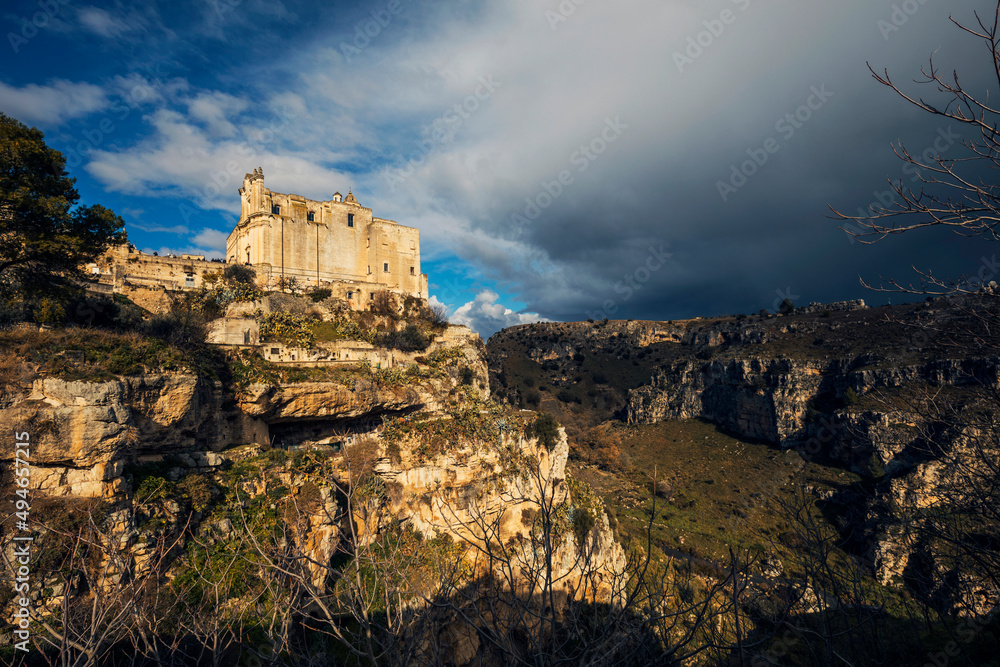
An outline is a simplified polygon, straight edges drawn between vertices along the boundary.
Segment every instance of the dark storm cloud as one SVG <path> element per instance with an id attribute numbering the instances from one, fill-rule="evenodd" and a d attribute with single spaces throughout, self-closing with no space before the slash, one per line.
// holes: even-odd
<path id="1" fill-rule="evenodd" d="M 357 3 L 323 11 L 290 1 L 268 14 L 258 2 L 223 1 L 231 12 L 145 13 L 166 18 L 162 35 L 193 34 L 189 41 L 156 41 L 191 84 L 144 111 L 145 132 L 101 146 L 86 167 L 109 191 L 152 197 L 168 192 L 214 210 L 233 212 L 232 181 L 257 164 L 266 165 L 270 186 L 320 199 L 352 185 L 364 203 L 383 215 L 421 228 L 425 259 L 464 263 L 492 284 L 447 299 L 469 322 L 487 328 L 535 318 L 580 319 L 611 306 L 615 317 L 661 318 L 767 309 L 784 293 L 801 302 L 866 296 L 857 277 L 908 276 L 910 263 L 948 275 L 974 272 L 990 250 L 944 233 L 892 238 L 874 248 L 851 242 L 829 217 L 831 204 L 849 213 L 878 202 L 890 179 L 909 179 L 889 146 L 900 139 L 916 153 L 934 149 L 959 154 L 958 129 L 916 111 L 871 79 L 865 63 L 888 70 L 911 90 L 934 96 L 934 90 L 911 83 L 932 53 L 943 70 L 959 69 L 970 89 L 991 85 L 984 46 L 949 23 L 948 12 L 967 22 L 990 2 L 948 4 L 940 0 L 803 0 L 718 0 L 699 2 L 545 0 L 540 3 L 398 2 Z M 127 35 L 131 13 L 106 9 L 85 11 L 87 34 Z M 250 165 L 239 148 L 264 130 L 278 109 L 290 120 L 256 146 Z M 212 177 L 234 160 L 239 165 L 224 188 L 209 193 Z M 58 96 L 58 86 L 47 82 L 37 90 L 18 83 L 17 95 Z M 75 91 L 85 83 L 66 80 L 58 85 Z M 261 45 L 248 53 L 247 39 Z"/>

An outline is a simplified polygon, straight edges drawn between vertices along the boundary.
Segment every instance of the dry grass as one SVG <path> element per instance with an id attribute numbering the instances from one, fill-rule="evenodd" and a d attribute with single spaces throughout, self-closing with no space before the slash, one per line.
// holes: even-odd
<path id="1" fill-rule="evenodd" d="M 0 381 L 8 392 L 13 387 L 26 387 L 34 377 L 53 376 L 76 380 L 102 380 L 117 376 L 176 370 L 192 370 L 196 364 L 185 353 L 159 340 L 136 333 L 118 333 L 96 329 L 76 328 L 42 331 L 31 328 L 0 331 Z"/>

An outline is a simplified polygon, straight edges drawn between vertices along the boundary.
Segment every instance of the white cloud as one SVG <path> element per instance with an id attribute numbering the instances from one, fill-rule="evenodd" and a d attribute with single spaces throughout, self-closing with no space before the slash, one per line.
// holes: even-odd
<path id="1" fill-rule="evenodd" d="M 474 300 L 459 307 L 448 318 L 454 324 L 465 325 L 478 332 L 484 340 L 500 329 L 516 325 L 544 321 L 548 321 L 535 313 L 519 313 L 498 303 L 499 295 L 489 289 L 480 291 Z M 432 305 L 439 303 L 436 298 L 432 296 L 431 301 Z"/>
<path id="2" fill-rule="evenodd" d="M 119 2 L 112 11 L 97 7 L 89 6 L 79 8 L 76 13 L 80 26 L 86 31 L 105 39 L 110 47 L 118 46 L 123 43 L 140 44 L 145 47 L 153 46 L 162 52 L 166 45 L 176 41 L 177 35 L 167 27 L 155 2 L 130 3 L 126 4 Z M 171 11 L 177 11 L 176 5 L 169 5 Z"/>
<path id="3" fill-rule="evenodd" d="M 44 124 L 55 125 L 67 120 L 84 116 L 104 108 L 109 104 L 105 91 L 99 86 L 82 82 L 76 83 L 65 80 L 57 79 L 46 85 L 29 84 L 19 89 L 0 82 L 0 110 L 9 115 L 27 124 Z"/>
<path id="4" fill-rule="evenodd" d="M 212 248 L 223 256 L 225 255 L 228 233 L 212 229 L 204 229 L 193 238 L 193 242 L 200 247 Z"/>
<path id="5" fill-rule="evenodd" d="M 78 16 L 82 26 L 97 35 L 108 38 L 118 37 L 131 30 L 132 26 L 120 18 L 112 15 L 106 10 L 94 7 L 85 7 L 78 10 Z"/>
<path id="6" fill-rule="evenodd" d="M 175 247 L 165 246 L 160 246 L 159 248 L 147 247 L 141 248 L 141 251 L 147 254 L 151 254 L 155 251 L 160 256 L 170 256 L 168 255 L 180 256 L 184 254 L 195 255 L 203 255 L 208 259 L 225 259 L 225 253 L 212 248 L 207 248 L 192 246 Z"/>
<path id="7" fill-rule="evenodd" d="M 163 233 L 177 235 L 185 235 L 190 233 L 189 227 L 182 225 L 167 226 L 159 225 L 149 225 L 127 220 L 127 228 L 134 228 L 147 233 Z M 127 211 L 122 212 L 127 214 Z"/>
<path id="8" fill-rule="evenodd" d="M 204 123 L 211 135 L 218 137 L 233 137 L 236 133 L 236 127 L 228 118 L 235 116 L 246 109 L 249 105 L 247 100 L 217 91 L 209 93 L 201 93 L 188 102 L 188 112 L 191 117 Z"/>
<path id="9" fill-rule="evenodd" d="M 125 76 L 117 75 L 112 79 L 108 91 L 118 96 L 124 104 L 133 107 L 151 105 L 161 105 L 174 100 L 187 91 L 190 86 L 187 80 L 182 77 L 168 78 L 158 70 L 162 69 L 158 66 L 149 68 L 152 79 L 139 72 L 132 72 Z"/>
<path id="10" fill-rule="evenodd" d="M 347 183 L 349 179 L 330 169 L 319 166 L 316 156 L 304 150 L 290 149 L 281 142 L 282 134 L 289 125 L 279 122 L 249 122 L 239 128 L 239 136 L 226 139 L 218 139 L 178 111 L 163 108 L 148 116 L 155 132 L 152 136 L 127 150 L 95 150 L 86 169 L 112 191 L 150 196 L 177 195 L 189 198 L 205 209 L 239 213 L 239 201 L 236 193 L 245 174 L 258 166 L 264 166 L 269 178 L 266 185 L 280 192 L 294 192 L 320 199 L 329 197 L 331 185 Z"/>

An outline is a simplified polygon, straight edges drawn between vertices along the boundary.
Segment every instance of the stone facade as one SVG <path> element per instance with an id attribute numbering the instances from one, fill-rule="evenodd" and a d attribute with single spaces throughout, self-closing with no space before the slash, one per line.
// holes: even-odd
<path id="1" fill-rule="evenodd" d="M 275 193 L 263 187 L 263 173 L 259 169 L 245 176 L 243 188 L 239 190 L 242 205 L 240 219 L 227 241 L 227 262 L 247 265 L 254 269 L 259 286 L 267 290 L 325 288 L 357 310 L 367 309 L 381 290 L 401 296 L 428 300 L 428 276 L 421 273 L 419 230 L 373 216 L 372 210 L 361 206 L 351 193 L 346 198 L 336 193 L 329 201 L 317 202 L 297 195 Z M 226 261 L 210 260 L 198 255 L 159 256 L 143 253 L 130 244 L 123 244 L 110 249 L 96 261 L 85 266 L 86 272 L 98 281 L 91 291 L 127 293 L 138 290 L 179 291 L 202 288 L 208 274 L 222 274 Z"/>
<path id="2" fill-rule="evenodd" d="M 129 288 L 147 288 L 176 291 L 188 289 L 198 289 L 204 285 L 204 276 L 212 273 L 221 274 L 225 267 L 223 262 L 206 260 L 205 256 L 195 255 L 171 256 L 157 256 L 143 253 L 130 244 L 123 244 L 111 248 L 94 262 L 86 265 L 86 272 L 98 280 L 100 285 L 110 285 L 114 291 L 120 293 Z"/>
<path id="3" fill-rule="evenodd" d="M 374 291 L 381 290 L 428 299 L 428 282 L 420 267 L 419 230 L 373 216 L 372 210 L 361 206 L 351 193 L 346 198 L 337 193 L 328 201 L 309 200 L 299 195 L 275 193 L 264 187 L 264 174 L 258 169 L 246 175 L 241 190 L 241 218 L 227 240 L 227 261 L 250 265 L 256 268 L 259 276 L 271 286 L 286 284 L 293 279 L 296 285 L 332 287 L 337 295 L 347 299 L 356 307 L 363 307 Z"/>

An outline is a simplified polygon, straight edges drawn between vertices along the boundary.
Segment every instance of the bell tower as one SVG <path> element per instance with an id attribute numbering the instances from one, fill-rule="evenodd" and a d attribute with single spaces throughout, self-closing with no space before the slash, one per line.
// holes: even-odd
<path id="1" fill-rule="evenodd" d="M 243 185 L 239 192 L 241 199 L 241 221 L 245 221 L 252 215 L 265 212 L 264 203 L 264 189 L 263 185 L 264 175 L 261 167 L 257 167 L 252 173 L 247 173 L 244 178 Z"/>

